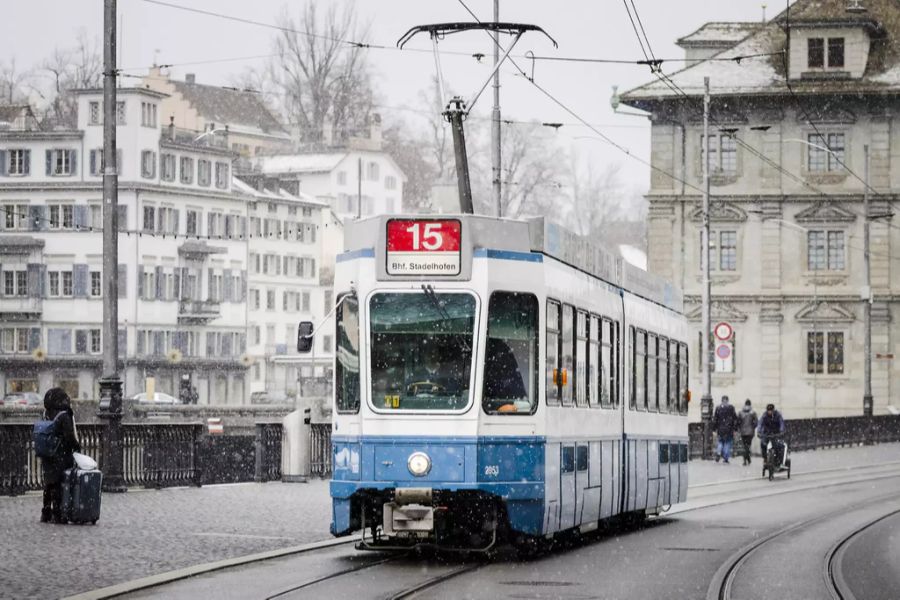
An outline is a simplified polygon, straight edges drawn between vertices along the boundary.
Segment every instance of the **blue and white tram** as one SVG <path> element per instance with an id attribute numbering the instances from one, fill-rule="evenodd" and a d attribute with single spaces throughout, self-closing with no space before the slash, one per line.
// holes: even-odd
<path id="1" fill-rule="evenodd" d="M 378 217 L 346 224 L 345 251 L 336 258 L 336 346 L 333 431 L 332 534 L 340 536 L 362 531 L 362 547 L 402 547 L 426 543 L 448 548 L 487 549 L 501 536 L 516 541 L 549 537 L 565 531 L 590 531 L 605 519 L 626 514 L 643 517 L 687 498 L 687 330 L 680 292 L 663 281 L 625 263 L 579 237 L 539 219 L 526 222 L 464 215 L 451 217 Z"/>

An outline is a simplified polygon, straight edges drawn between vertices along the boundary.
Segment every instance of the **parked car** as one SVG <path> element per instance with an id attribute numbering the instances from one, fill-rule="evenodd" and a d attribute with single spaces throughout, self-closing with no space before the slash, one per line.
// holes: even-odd
<path id="1" fill-rule="evenodd" d="M 134 396 L 132 399 L 140 403 L 167 404 L 180 404 L 180 401 L 171 395 L 160 392 L 155 392 L 152 399 L 149 399 L 146 393 L 140 393 Z"/>
<path id="2" fill-rule="evenodd" d="M 0 405 L 9 406 L 40 406 L 43 404 L 43 400 L 41 396 L 34 392 L 12 392 L 5 395 L 1 401 L 0 399 Z"/>

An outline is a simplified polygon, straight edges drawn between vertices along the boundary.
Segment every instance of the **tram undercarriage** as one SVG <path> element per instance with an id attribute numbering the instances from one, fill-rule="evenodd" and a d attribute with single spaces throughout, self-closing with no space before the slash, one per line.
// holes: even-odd
<path id="1" fill-rule="evenodd" d="M 423 487 L 377 491 L 371 490 L 362 491 L 354 498 L 353 509 L 359 516 L 359 524 L 362 534 L 357 548 L 364 550 L 406 550 L 418 547 L 432 547 L 444 551 L 487 552 L 493 548 L 503 533 L 508 530 L 502 501 L 496 496 L 475 490 L 450 491 Z"/>

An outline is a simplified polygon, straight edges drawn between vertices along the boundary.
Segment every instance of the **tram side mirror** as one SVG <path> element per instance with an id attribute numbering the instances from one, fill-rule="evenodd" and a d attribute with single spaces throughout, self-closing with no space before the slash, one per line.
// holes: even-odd
<path id="1" fill-rule="evenodd" d="M 305 321 L 300 323 L 298 327 L 297 350 L 300 353 L 307 353 L 311 351 L 313 344 L 313 335 L 314 327 L 312 322 L 308 321 Z"/>

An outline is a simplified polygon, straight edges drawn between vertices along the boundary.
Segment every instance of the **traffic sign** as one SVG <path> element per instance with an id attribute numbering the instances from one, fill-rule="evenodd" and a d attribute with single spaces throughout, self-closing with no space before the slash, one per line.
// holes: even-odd
<path id="1" fill-rule="evenodd" d="M 721 344 L 716 347 L 715 353 L 717 357 L 723 360 L 728 359 L 731 355 L 731 349 L 730 345 L 726 344 Z"/>
<path id="2" fill-rule="evenodd" d="M 719 322 L 714 328 L 714 334 L 717 339 L 724 341 L 729 340 L 733 334 L 733 330 L 729 323 L 723 322 Z"/>

